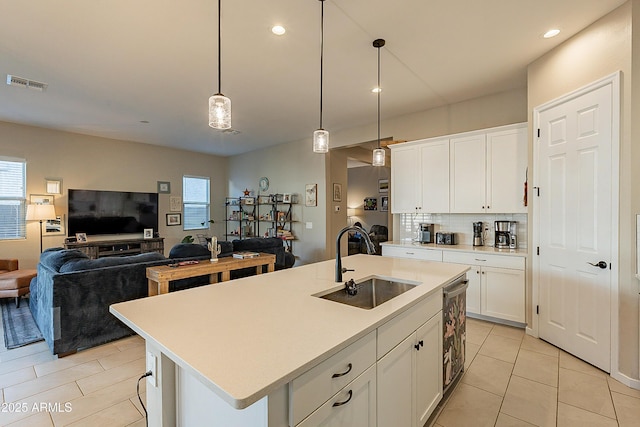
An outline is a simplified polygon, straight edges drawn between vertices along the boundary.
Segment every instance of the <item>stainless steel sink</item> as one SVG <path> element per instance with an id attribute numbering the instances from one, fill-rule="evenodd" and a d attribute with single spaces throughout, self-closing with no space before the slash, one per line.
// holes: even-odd
<path id="1" fill-rule="evenodd" d="M 372 276 L 359 282 L 355 283 L 355 295 L 350 295 L 344 286 L 337 290 L 324 294 L 316 294 L 317 297 L 364 309 L 371 309 L 382 304 L 403 293 L 415 287 L 418 283 L 412 283 L 398 280 L 391 278 L 385 278 L 376 276 Z"/>

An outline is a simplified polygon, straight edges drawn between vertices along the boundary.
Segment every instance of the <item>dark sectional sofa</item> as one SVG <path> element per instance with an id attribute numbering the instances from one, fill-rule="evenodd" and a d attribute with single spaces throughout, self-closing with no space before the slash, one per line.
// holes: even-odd
<path id="1" fill-rule="evenodd" d="M 92 260 L 79 250 L 49 249 L 42 253 L 37 269 L 38 274 L 30 284 L 30 308 L 34 318 L 53 354 L 64 354 L 99 345 L 134 333 L 109 312 L 109 305 L 148 296 L 148 283 L 146 277 L 146 268 L 186 260 L 204 260 L 210 258 L 210 253 L 204 246 L 196 244 L 178 244 L 171 249 L 169 259 L 156 252 L 130 256 L 101 258 Z M 285 252 L 281 240 L 255 238 L 220 243 L 222 247 L 221 257 L 231 256 L 233 251 L 248 250 L 276 254 L 276 270 L 292 267 L 295 260 L 292 254 Z M 170 292 L 208 284 L 208 276 L 171 281 Z M 232 279 L 254 274 L 255 269 L 233 271 Z"/>

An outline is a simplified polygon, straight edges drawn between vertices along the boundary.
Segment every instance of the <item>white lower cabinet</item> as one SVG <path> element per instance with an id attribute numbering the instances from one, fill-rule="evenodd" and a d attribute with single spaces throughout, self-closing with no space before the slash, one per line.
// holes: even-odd
<path id="1" fill-rule="evenodd" d="M 289 426 L 303 427 L 318 426 L 367 426 L 422 427 L 441 399 L 443 386 L 442 371 L 442 293 L 437 292 L 397 315 L 370 333 L 298 377 L 289 384 Z"/>
<path id="2" fill-rule="evenodd" d="M 377 362 L 378 396 L 378 425 L 383 426 L 412 427 L 423 426 L 441 399 L 442 394 L 442 317 L 439 312 Z"/>
<path id="3" fill-rule="evenodd" d="M 316 427 L 320 426 L 333 427 L 373 427 L 377 426 L 376 407 L 376 370 L 374 364 L 362 374 L 350 383 L 300 423 L 298 427 Z"/>
<path id="4" fill-rule="evenodd" d="M 525 257 L 488 254 L 476 254 L 456 252 L 444 252 L 442 261 L 470 265 L 471 267 L 467 274 L 469 285 L 467 290 L 466 301 L 467 312 L 520 323 L 525 323 Z"/>

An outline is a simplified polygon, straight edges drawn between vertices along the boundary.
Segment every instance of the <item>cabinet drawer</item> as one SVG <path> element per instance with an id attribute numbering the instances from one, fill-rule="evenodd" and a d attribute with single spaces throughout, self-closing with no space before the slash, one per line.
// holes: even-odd
<path id="1" fill-rule="evenodd" d="M 414 248 L 394 246 L 382 245 L 382 255 L 390 257 L 407 258 L 442 262 L 442 251 L 438 250 L 423 248 Z"/>
<path id="2" fill-rule="evenodd" d="M 442 303 L 443 297 L 441 292 L 437 292 L 400 314 L 384 324 L 377 329 L 377 359 L 381 358 L 424 323 L 442 310 Z"/>
<path id="3" fill-rule="evenodd" d="M 290 425 L 296 425 L 350 382 L 376 362 L 376 331 L 372 332 L 309 370 L 292 381 L 289 386 L 290 400 Z"/>
<path id="4" fill-rule="evenodd" d="M 444 251 L 443 256 L 443 261 L 453 263 L 472 265 L 488 266 L 492 267 L 514 269 L 521 270 L 525 270 L 525 258 L 519 256 L 499 255 L 493 254 L 473 253 L 450 251 Z"/>
<path id="5" fill-rule="evenodd" d="M 314 427 L 322 425 L 328 427 L 341 427 L 345 426 L 354 427 L 374 427 L 377 425 L 376 408 L 376 367 L 372 366 L 366 371 L 320 407 L 300 423 L 296 427 Z"/>

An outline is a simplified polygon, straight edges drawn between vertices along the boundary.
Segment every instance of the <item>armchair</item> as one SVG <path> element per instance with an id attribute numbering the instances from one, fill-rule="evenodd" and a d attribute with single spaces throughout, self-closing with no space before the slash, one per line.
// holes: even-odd
<path id="1" fill-rule="evenodd" d="M 380 243 L 388 241 L 388 228 L 383 225 L 372 225 L 370 230 L 369 235 L 371 239 L 374 244 L 376 251 L 376 255 L 381 255 L 381 248 Z M 366 253 L 366 248 L 363 252 Z"/>

